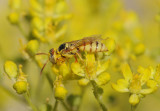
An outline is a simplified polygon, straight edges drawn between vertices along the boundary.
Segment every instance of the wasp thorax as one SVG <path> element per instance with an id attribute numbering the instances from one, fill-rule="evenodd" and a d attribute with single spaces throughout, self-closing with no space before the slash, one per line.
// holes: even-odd
<path id="1" fill-rule="evenodd" d="M 52 50 L 51 48 L 49 52 L 50 54 L 49 59 L 52 64 L 55 64 L 56 62 L 55 55 L 55 51 L 52 47 Z"/>
<path id="2" fill-rule="evenodd" d="M 59 52 L 64 49 L 65 49 L 66 45 L 65 43 L 64 43 L 60 45 L 58 49 Z"/>

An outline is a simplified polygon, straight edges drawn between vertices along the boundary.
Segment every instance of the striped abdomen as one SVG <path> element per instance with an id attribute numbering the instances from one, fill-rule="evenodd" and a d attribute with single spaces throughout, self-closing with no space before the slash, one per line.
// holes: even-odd
<path id="1" fill-rule="evenodd" d="M 83 45 L 79 46 L 79 50 L 81 51 L 92 52 L 101 52 L 108 51 L 106 47 L 103 43 L 96 41 L 95 42 L 91 42 L 88 44 L 87 42 L 87 45 L 84 41 Z"/>

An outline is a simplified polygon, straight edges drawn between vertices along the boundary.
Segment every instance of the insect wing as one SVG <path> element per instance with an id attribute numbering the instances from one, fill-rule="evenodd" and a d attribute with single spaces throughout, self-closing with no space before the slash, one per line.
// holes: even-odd
<path id="1" fill-rule="evenodd" d="M 86 45 L 91 43 L 92 42 L 104 40 L 101 38 L 101 35 L 93 35 L 89 37 L 85 37 L 82 39 L 74 41 L 68 42 L 67 42 L 70 46 L 73 45 L 75 46 L 73 47 L 78 47 L 85 44 L 83 43 L 87 44 Z"/>
<path id="2" fill-rule="evenodd" d="M 63 53 L 68 52 L 83 45 L 85 44 L 86 45 L 91 43 L 92 42 L 104 40 L 101 38 L 101 35 L 91 35 L 93 36 L 85 37 L 82 39 L 69 42 L 65 42 L 69 45 L 68 49 L 63 50 Z"/>

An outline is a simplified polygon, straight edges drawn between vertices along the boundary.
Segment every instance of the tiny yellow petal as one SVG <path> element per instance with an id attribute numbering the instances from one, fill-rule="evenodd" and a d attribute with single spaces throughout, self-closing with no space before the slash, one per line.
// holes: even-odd
<path id="1" fill-rule="evenodd" d="M 156 90 L 154 88 L 150 88 L 148 89 L 142 89 L 141 88 L 140 93 L 144 95 L 150 94 Z"/>
<path id="2" fill-rule="evenodd" d="M 130 81 L 131 80 L 133 76 L 130 68 L 128 64 L 123 64 L 122 67 L 122 71 L 124 78 L 128 81 Z"/>
<path id="3" fill-rule="evenodd" d="M 150 79 L 151 73 L 149 69 L 145 69 L 144 72 L 141 73 L 141 83 L 143 86 L 143 84 L 147 82 L 145 81 L 148 81 Z"/>
<path id="4" fill-rule="evenodd" d="M 153 88 L 157 87 L 157 82 L 154 80 L 148 80 L 147 82 L 147 86 L 151 88 Z"/>
<path id="5" fill-rule="evenodd" d="M 71 64 L 71 68 L 73 72 L 73 73 L 79 76 L 84 76 L 84 71 L 78 62 L 74 62 Z"/>
<path id="6" fill-rule="evenodd" d="M 139 99 L 138 95 L 134 94 L 132 94 L 129 99 L 129 103 L 134 106 L 138 104 L 140 100 Z"/>
<path id="7" fill-rule="evenodd" d="M 112 88 L 117 91 L 120 92 L 129 92 L 129 89 L 123 86 L 115 84 L 116 83 L 112 83 Z"/>
<path id="8" fill-rule="evenodd" d="M 31 56 L 34 56 L 37 52 L 39 48 L 39 42 L 36 40 L 30 40 L 27 44 L 26 48 L 26 52 Z"/>
<path id="9" fill-rule="evenodd" d="M 154 77 L 156 72 L 155 68 L 154 68 L 151 66 L 149 66 L 149 69 L 151 73 L 150 78 L 153 79 L 154 79 Z"/>
<path id="10" fill-rule="evenodd" d="M 55 65 L 52 66 L 52 70 L 57 76 L 59 74 L 59 70 L 55 67 Z"/>
<path id="11" fill-rule="evenodd" d="M 119 79 L 117 82 L 118 85 L 128 88 L 129 84 L 128 81 L 127 81 L 124 79 Z"/>
<path id="12" fill-rule="evenodd" d="M 85 70 L 87 78 L 92 79 L 94 79 L 96 76 L 96 70 L 97 72 L 96 68 L 97 70 L 97 65 L 95 59 L 95 55 L 93 53 L 90 53 L 86 54 L 86 59 L 85 64 L 86 62 L 85 67 L 86 72 Z"/>
<path id="13" fill-rule="evenodd" d="M 18 73 L 17 71 L 18 71 L 17 65 L 13 62 L 11 61 L 6 61 L 4 65 L 4 69 L 7 75 L 11 78 L 16 78 Z"/>
<path id="14" fill-rule="evenodd" d="M 109 82 L 110 78 L 110 74 L 106 72 L 105 72 L 101 74 L 100 74 L 95 81 L 97 84 L 98 85 L 104 85 Z"/>
<path id="15" fill-rule="evenodd" d="M 43 31 L 44 27 L 43 20 L 42 19 L 38 17 L 34 17 L 31 22 L 32 28 L 38 30 L 39 31 Z"/>
<path id="16" fill-rule="evenodd" d="M 71 73 L 69 67 L 65 64 L 67 63 L 62 63 L 59 68 L 59 74 L 62 75 L 64 76 L 62 77 L 66 77 L 70 75 Z"/>
<path id="17" fill-rule="evenodd" d="M 99 66 L 98 66 L 96 74 L 98 75 L 103 72 L 108 68 L 110 61 L 109 59 L 108 61 L 107 61 L 103 64 Z"/>
<path id="18" fill-rule="evenodd" d="M 87 67 L 91 67 L 95 68 L 95 63 L 96 63 L 94 54 L 92 54 L 88 53 L 87 55 L 86 53 L 86 65 Z"/>

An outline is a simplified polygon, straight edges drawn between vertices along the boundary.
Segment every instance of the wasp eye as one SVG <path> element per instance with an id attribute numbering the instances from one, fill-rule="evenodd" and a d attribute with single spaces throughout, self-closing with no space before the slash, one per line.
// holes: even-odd
<path id="1" fill-rule="evenodd" d="M 60 51 L 63 49 L 65 49 L 66 44 L 64 43 L 65 44 L 61 44 L 58 49 Z"/>

